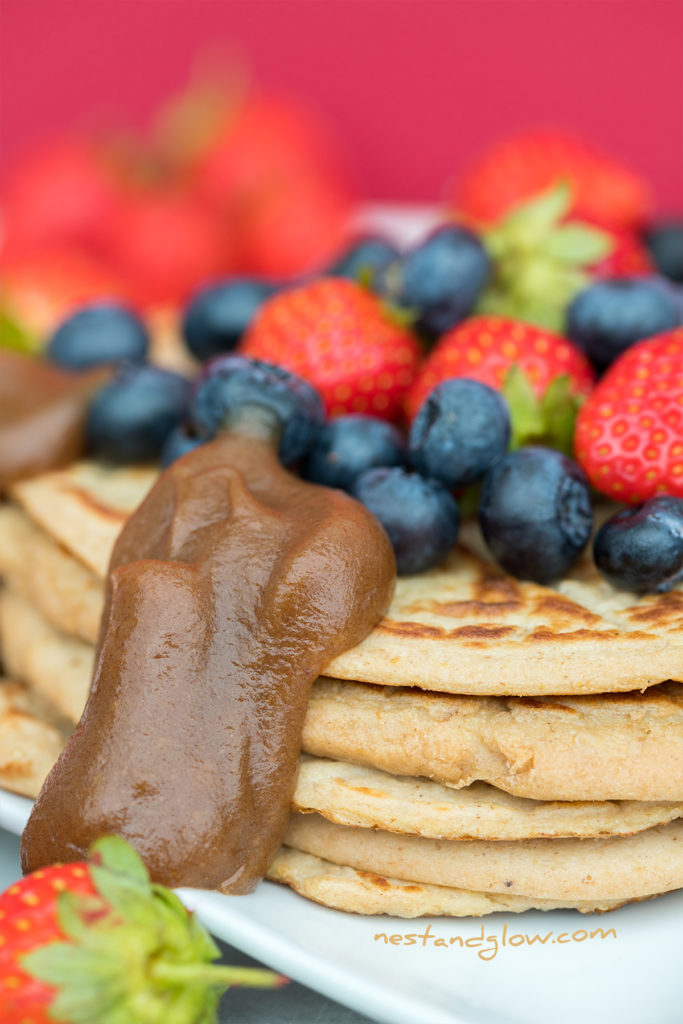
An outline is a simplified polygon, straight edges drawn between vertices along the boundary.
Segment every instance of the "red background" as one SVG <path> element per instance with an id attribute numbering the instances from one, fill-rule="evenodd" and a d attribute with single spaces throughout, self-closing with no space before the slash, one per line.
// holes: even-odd
<path id="1" fill-rule="evenodd" d="M 44 131 L 104 120 L 144 127 L 160 100 L 185 84 L 198 55 L 210 49 L 238 53 L 261 83 L 314 99 L 345 140 L 358 173 L 361 192 L 367 198 L 433 200 L 442 192 L 445 181 L 489 139 L 513 128 L 552 122 L 578 128 L 643 171 L 654 183 L 661 210 L 683 210 L 683 0 L 0 0 L 0 162 L 5 163 L 25 144 Z"/>

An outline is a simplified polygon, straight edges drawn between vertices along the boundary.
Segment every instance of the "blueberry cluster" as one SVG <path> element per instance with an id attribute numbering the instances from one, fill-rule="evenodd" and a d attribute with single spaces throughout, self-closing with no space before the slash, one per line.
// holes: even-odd
<path id="1" fill-rule="evenodd" d="M 101 300 L 82 307 L 59 325 L 47 342 L 46 357 L 69 370 L 80 371 L 97 366 L 111 366 L 113 375 L 94 397 L 89 409 L 86 425 L 87 448 L 93 455 L 116 462 L 131 463 L 157 459 L 168 438 L 186 418 L 190 399 L 190 385 L 184 376 L 148 364 L 149 337 L 142 321 L 134 312 L 117 302 Z"/>

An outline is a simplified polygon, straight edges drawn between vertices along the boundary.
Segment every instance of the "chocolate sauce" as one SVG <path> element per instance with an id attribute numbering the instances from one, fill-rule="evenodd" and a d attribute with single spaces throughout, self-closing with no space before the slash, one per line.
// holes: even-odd
<path id="1" fill-rule="evenodd" d="M 173 886 L 200 886 L 236 893 L 249 892 L 264 874 L 280 844 L 289 818 L 309 689 L 330 659 L 361 641 L 385 613 L 392 594 L 396 566 L 388 538 L 374 517 L 347 495 L 301 481 L 281 468 L 273 446 L 258 429 L 227 435 L 187 455 L 167 470 L 126 526 L 114 550 L 94 681 L 84 715 L 37 800 L 22 840 L 22 863 L 26 872 L 56 861 L 80 859 L 96 836 L 116 832 L 137 847 L 156 881 Z"/>
<path id="2" fill-rule="evenodd" d="M 0 349 L 0 494 L 17 480 L 66 465 L 80 457 L 84 450 L 84 427 L 89 400 L 112 372 L 103 368 L 79 373 L 70 373 L 42 359 Z"/>

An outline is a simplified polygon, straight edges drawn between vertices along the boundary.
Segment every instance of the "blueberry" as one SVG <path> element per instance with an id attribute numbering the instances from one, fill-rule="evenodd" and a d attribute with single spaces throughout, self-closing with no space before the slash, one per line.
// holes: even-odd
<path id="1" fill-rule="evenodd" d="M 412 425 L 409 436 L 409 458 L 414 468 L 424 476 L 436 478 L 450 488 L 465 486 L 480 479 L 507 450 L 511 433 L 510 416 L 506 402 L 499 393 L 482 383 L 466 378 L 445 380 L 435 388 L 423 403 Z"/>
<path id="2" fill-rule="evenodd" d="M 509 453 L 489 471 L 483 482 L 479 508 L 479 521 L 485 540 L 496 562 L 507 572 L 519 578 L 547 584 L 561 577 L 568 571 L 589 540 L 592 528 L 592 512 L 588 482 L 581 468 L 571 459 L 557 451 L 540 447 L 528 447 Z"/>
<path id="3" fill-rule="evenodd" d="M 383 271 L 399 257 L 399 251 L 395 245 L 381 236 L 368 235 L 354 241 L 332 265 L 327 272 L 330 276 L 342 277 L 358 281 L 371 287 L 377 275 Z"/>
<path id="4" fill-rule="evenodd" d="M 50 360 L 69 369 L 79 370 L 103 364 L 115 364 L 127 362 L 144 362 L 147 356 L 149 341 L 146 329 L 139 317 L 126 307 L 116 302 L 100 301 L 83 306 L 64 320 L 56 329 L 47 342 L 45 353 Z"/>
<path id="5" fill-rule="evenodd" d="M 570 305 L 567 313 L 568 335 L 589 357 L 600 368 L 607 366 L 632 344 L 676 326 L 680 320 L 674 301 L 655 286 L 641 278 L 617 278 L 596 282 L 580 292 Z"/>
<path id="6" fill-rule="evenodd" d="M 430 480 L 399 467 L 371 469 L 358 477 L 352 488 L 352 494 L 374 514 L 386 531 L 393 546 L 399 574 L 419 573 L 438 566 L 445 558 L 455 543 L 458 533 L 460 516 L 456 500 L 438 481 Z"/>
<path id="7" fill-rule="evenodd" d="M 371 416 L 357 414 L 338 417 L 325 424 L 319 432 L 303 468 L 303 476 L 312 482 L 348 491 L 357 477 L 371 468 L 397 466 L 405 464 L 405 442 L 402 434 L 394 425 Z"/>
<path id="8" fill-rule="evenodd" d="M 647 280 L 649 284 L 664 294 L 673 302 L 678 314 L 678 321 L 679 325 L 683 324 L 683 284 L 678 284 L 664 276 L 652 274 L 642 279 Z"/>
<path id="9" fill-rule="evenodd" d="M 241 409 L 249 405 L 265 408 L 276 414 L 280 423 L 280 437 L 279 452 L 282 462 L 287 465 L 299 460 L 310 450 L 325 419 L 323 403 L 318 393 L 310 384 L 281 367 L 235 355 L 223 355 L 206 364 L 196 383 L 191 408 L 191 422 L 198 436 L 204 439 L 212 438 Z"/>
<path id="10" fill-rule="evenodd" d="M 599 570 L 614 587 L 641 593 L 659 593 L 668 591 L 676 584 L 683 582 L 683 499 L 666 496 L 661 496 L 649 500 L 637 507 L 623 510 L 606 521 L 597 532 L 593 548 L 595 562 Z"/>
<path id="11" fill-rule="evenodd" d="M 405 253 L 403 257 L 384 271 L 378 284 L 379 290 L 392 302 L 416 314 L 415 327 L 430 337 L 438 337 L 467 316 L 490 277 L 491 263 L 483 244 L 473 232 L 457 226 L 445 226 L 435 230 L 420 244 Z"/>
<path id="12" fill-rule="evenodd" d="M 182 325 L 182 334 L 190 351 L 199 361 L 203 362 L 221 353 L 234 350 L 261 305 L 277 291 L 277 287 L 271 283 L 249 278 L 237 278 L 205 287 L 196 294 L 185 310 Z"/>
<path id="13" fill-rule="evenodd" d="M 161 450 L 160 461 L 163 468 L 167 467 L 179 458 L 201 446 L 203 442 L 191 433 L 186 424 L 182 423 L 175 427 L 166 439 Z"/>
<path id="14" fill-rule="evenodd" d="M 656 266 L 662 275 L 676 282 L 683 283 L 683 222 L 677 221 L 672 221 L 661 223 L 652 227 L 645 237 L 646 244 Z"/>
<path id="15" fill-rule="evenodd" d="M 149 365 L 129 365 L 120 369 L 117 375 L 98 392 L 91 403 L 86 424 L 86 436 L 89 449 L 95 455 L 123 463 L 144 461 L 157 458 L 166 440 L 175 427 L 187 417 L 190 394 L 190 384 L 183 376 Z"/>

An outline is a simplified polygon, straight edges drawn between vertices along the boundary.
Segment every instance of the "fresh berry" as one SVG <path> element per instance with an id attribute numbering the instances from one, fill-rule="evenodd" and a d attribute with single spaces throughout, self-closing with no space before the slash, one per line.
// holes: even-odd
<path id="1" fill-rule="evenodd" d="M 361 414 L 336 417 L 324 425 L 318 433 L 303 469 L 303 476 L 312 482 L 331 487 L 349 490 L 359 475 L 372 468 L 399 466 L 405 464 L 405 441 L 400 431 L 393 425 L 384 420 Z"/>
<path id="2" fill-rule="evenodd" d="M 599 570 L 614 587 L 640 593 L 664 593 L 683 580 L 683 499 L 664 496 L 650 499 L 636 508 L 623 510 L 614 515 L 601 526 L 596 535 L 593 548 L 595 561 Z"/>
<path id="3" fill-rule="evenodd" d="M 657 224 L 648 231 L 645 238 L 648 249 L 657 268 L 662 275 L 676 282 L 683 283 L 683 221 L 671 221 Z"/>
<path id="4" fill-rule="evenodd" d="M 166 468 L 177 459 L 199 447 L 203 442 L 190 431 L 186 424 L 180 424 L 172 430 L 166 439 L 161 450 L 160 461 L 162 468 Z"/>
<path id="5" fill-rule="evenodd" d="M 607 233 L 612 247 L 607 254 L 590 265 L 589 270 L 591 278 L 609 278 L 642 275 L 652 272 L 653 268 L 653 262 L 638 233 L 632 230 L 612 230 Z"/>
<path id="6" fill-rule="evenodd" d="M 61 322 L 47 342 L 46 355 L 50 360 L 69 369 L 79 370 L 100 364 L 130 362 L 143 362 L 147 356 L 149 340 L 144 323 L 134 312 L 120 303 L 100 301 L 82 307 Z"/>
<path id="7" fill-rule="evenodd" d="M 221 353 L 235 349 L 263 302 L 275 293 L 275 286 L 261 280 L 246 278 L 235 278 L 219 283 L 205 286 L 192 298 L 185 311 L 182 324 L 182 333 L 189 349 L 196 358 L 203 362 Z"/>
<path id="8" fill-rule="evenodd" d="M 505 401 L 497 391 L 482 383 L 466 378 L 446 380 L 433 389 L 421 407 L 411 426 L 409 438 L 409 457 L 414 468 L 424 476 L 437 479 L 450 488 L 459 488 L 479 480 L 507 450 L 511 433 L 509 412 Z"/>
<path id="9" fill-rule="evenodd" d="M 532 323 L 559 332 L 564 331 L 566 307 L 576 293 L 590 281 L 596 263 L 610 257 L 615 245 L 614 234 L 582 220 L 567 219 L 571 212 L 572 194 L 568 185 L 562 182 L 518 205 L 483 233 L 483 240 L 492 258 L 493 272 L 489 283 L 477 302 L 476 312 L 506 316 Z"/>
<path id="10" fill-rule="evenodd" d="M 626 166 L 580 139 L 565 132 L 549 130 L 535 130 L 514 135 L 491 146 L 470 168 L 455 190 L 453 205 L 457 211 L 475 223 L 488 224 L 498 220 L 520 202 L 535 195 L 559 181 L 567 181 L 573 193 L 572 213 L 606 227 L 621 228 L 638 227 L 647 221 L 652 203 L 649 186 L 642 178 Z"/>
<path id="11" fill-rule="evenodd" d="M 392 304 L 408 311 L 414 316 L 416 329 L 430 337 L 438 337 L 466 317 L 473 307 L 489 278 L 491 271 L 490 259 L 482 243 L 474 233 L 462 227 L 448 225 L 436 229 L 423 242 L 406 252 L 400 259 L 389 266 L 381 278 L 379 290 Z"/>
<path id="12" fill-rule="evenodd" d="M 178 374 L 149 365 L 125 365 L 95 396 L 89 408 L 86 426 L 86 439 L 89 450 L 99 457 L 121 463 L 145 461 L 158 458 L 165 441 L 174 428 L 186 418 L 190 397 L 190 382 Z"/>
<path id="13" fill-rule="evenodd" d="M 578 294 L 567 311 L 568 334 L 572 341 L 584 351 L 596 366 L 604 368 L 635 342 L 653 336 L 676 326 L 679 321 L 678 312 L 673 301 L 660 289 L 639 278 L 620 278 L 596 282 Z"/>
<path id="14" fill-rule="evenodd" d="M 416 473 L 410 473 L 401 467 L 371 469 L 356 479 L 351 493 L 374 514 L 386 531 L 393 546 L 399 574 L 412 574 L 426 571 L 439 565 L 445 558 L 455 543 L 458 534 L 460 517 L 457 503 L 449 491 L 436 481 L 426 479 Z"/>
<path id="15" fill-rule="evenodd" d="M 375 280 L 390 264 L 399 258 L 399 250 L 394 244 L 383 237 L 378 235 L 368 235 L 357 239 L 347 246 L 343 253 L 330 265 L 326 272 L 329 276 L 342 277 L 357 281 L 372 288 Z"/>
<path id="16" fill-rule="evenodd" d="M 248 406 L 260 407 L 277 418 L 280 437 L 279 454 L 283 464 L 288 465 L 304 457 L 311 448 L 324 421 L 324 409 L 319 395 L 311 385 L 281 367 L 235 355 L 218 356 L 206 365 L 196 383 L 191 409 L 191 418 L 198 437 L 211 440 L 222 429 L 229 428 L 231 422 Z"/>
<path id="17" fill-rule="evenodd" d="M 683 325 L 683 284 L 678 284 L 666 277 L 656 274 L 651 274 L 644 278 L 650 285 L 666 295 L 671 301 L 675 307 L 678 315 L 678 325 Z"/>
<path id="18" fill-rule="evenodd" d="M 108 250 L 114 264 L 129 284 L 136 303 L 144 306 L 175 305 L 186 301 L 195 289 L 208 280 L 221 278 L 232 271 L 235 261 L 233 241 L 214 212 L 193 196 L 174 189 L 150 189 L 125 195 L 108 237 Z"/>
<path id="19" fill-rule="evenodd" d="M 93 253 L 99 252 L 108 226 L 116 215 L 117 200 L 115 183 L 101 151 L 85 139 L 66 136 L 44 142 L 22 155 L 5 180 L 2 195 L 3 229 L 3 246 L 12 250 L 24 250 L 53 245 L 82 247 Z"/>
<path id="20" fill-rule="evenodd" d="M 378 300 L 356 283 L 340 278 L 325 278 L 277 295 L 262 305 L 245 338 L 240 350 L 246 355 L 283 366 L 307 380 L 320 392 L 329 413 L 336 415 L 353 412 L 370 413 L 392 421 L 399 416 L 404 396 L 415 375 L 420 356 L 419 345 L 410 332 L 392 322 L 384 312 Z"/>
<path id="21" fill-rule="evenodd" d="M 618 501 L 637 504 L 660 493 L 683 497 L 683 327 L 633 345 L 610 367 L 582 408 L 577 419 L 575 442 L 576 457 L 596 489 Z"/>
<path id="22" fill-rule="evenodd" d="M 206 930 L 171 891 L 150 883 L 148 873 L 135 852 L 121 839 L 106 836 L 92 846 L 88 861 L 46 867 L 23 878 L 0 896 L 2 939 L 0 946 L 0 1018 L 4 1024 L 66 1024 L 77 1021 L 110 1024 L 172 1020 L 177 1024 L 208 1024 L 215 1020 L 220 993 L 230 985 L 279 986 L 285 980 L 269 971 L 213 965 L 220 952 Z"/>
<path id="23" fill-rule="evenodd" d="M 579 466 L 571 459 L 557 451 L 540 447 L 528 447 L 509 453 L 493 467 L 484 479 L 479 506 L 479 522 L 486 542 L 496 562 L 510 575 L 544 584 L 558 580 L 567 573 L 589 540 L 592 529 L 592 511 L 588 481 Z"/>
<path id="24" fill-rule="evenodd" d="M 434 387 L 445 380 L 463 377 L 475 379 L 503 393 L 510 410 L 514 445 L 540 441 L 566 449 L 570 448 L 577 407 L 593 386 L 594 373 L 586 357 L 566 339 L 545 330 L 507 318 L 480 315 L 467 320 L 442 337 L 424 363 L 407 397 L 406 409 L 411 419 Z"/>

